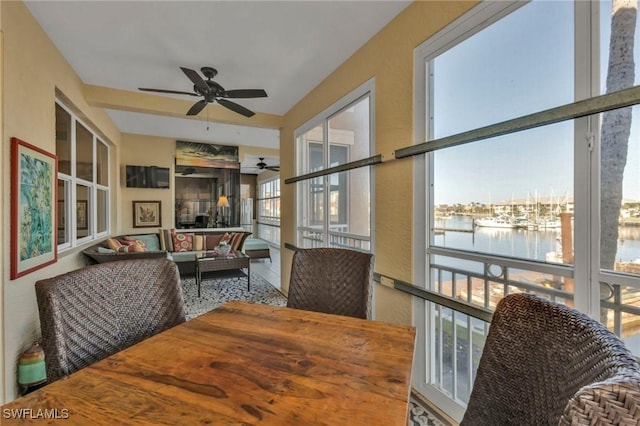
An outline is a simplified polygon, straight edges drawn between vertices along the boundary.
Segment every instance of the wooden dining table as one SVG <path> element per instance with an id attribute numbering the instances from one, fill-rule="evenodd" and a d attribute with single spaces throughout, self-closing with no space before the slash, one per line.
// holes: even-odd
<path id="1" fill-rule="evenodd" d="M 406 425 L 415 337 L 415 327 L 265 305 L 234 301 L 154 336 L 29 394 L 2 406 L 0 425 L 21 424 L 50 419 L 65 425 L 163 424 L 168 425 L 352 425 Z"/>

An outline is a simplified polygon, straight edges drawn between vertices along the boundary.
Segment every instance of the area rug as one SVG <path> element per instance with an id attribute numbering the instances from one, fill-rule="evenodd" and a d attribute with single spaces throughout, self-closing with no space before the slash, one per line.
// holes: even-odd
<path id="1" fill-rule="evenodd" d="M 451 426 L 451 423 L 447 421 L 435 413 L 431 411 L 421 403 L 419 399 L 414 397 L 412 392 L 409 404 L 409 426 Z"/>
<path id="2" fill-rule="evenodd" d="M 285 306 L 287 301 L 284 295 L 258 274 L 252 272 L 250 290 L 247 290 L 247 277 L 223 276 L 219 278 L 210 278 L 202 280 L 201 289 L 201 297 L 198 297 L 195 276 L 185 276 L 181 277 L 187 320 L 194 318 L 233 300 L 239 300 L 254 303 L 259 303 L 277 306 Z"/>

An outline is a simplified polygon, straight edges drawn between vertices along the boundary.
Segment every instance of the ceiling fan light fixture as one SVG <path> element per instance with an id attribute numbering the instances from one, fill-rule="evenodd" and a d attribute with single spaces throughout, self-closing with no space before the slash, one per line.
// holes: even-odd
<path id="1" fill-rule="evenodd" d="M 262 89 L 246 89 L 226 90 L 219 84 L 212 80 L 218 73 L 217 69 L 210 67 L 201 67 L 201 72 L 207 80 L 204 80 L 197 71 L 183 67 L 180 68 L 193 84 L 193 93 L 163 89 L 139 88 L 139 90 L 144 91 L 195 96 L 201 96 L 204 98 L 197 102 L 187 111 L 186 115 L 191 116 L 196 115 L 202 111 L 208 103 L 216 102 L 223 107 L 248 118 L 253 116 L 255 113 L 241 105 L 226 99 L 229 98 L 253 98 L 268 97 L 267 93 Z"/>

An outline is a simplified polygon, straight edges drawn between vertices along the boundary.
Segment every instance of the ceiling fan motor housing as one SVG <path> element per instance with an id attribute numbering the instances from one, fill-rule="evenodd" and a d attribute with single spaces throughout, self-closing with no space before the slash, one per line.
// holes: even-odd
<path id="1" fill-rule="evenodd" d="M 202 67 L 201 70 L 202 74 L 208 79 L 213 79 L 217 74 L 218 73 L 216 69 L 211 67 Z"/>

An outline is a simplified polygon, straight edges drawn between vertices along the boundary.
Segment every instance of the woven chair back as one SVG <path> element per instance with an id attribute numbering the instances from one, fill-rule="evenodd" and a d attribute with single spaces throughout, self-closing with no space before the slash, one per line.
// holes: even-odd
<path id="1" fill-rule="evenodd" d="M 371 319 L 371 306 L 373 263 L 373 255 L 355 250 L 331 248 L 314 248 L 312 249 L 300 249 L 294 253 L 290 281 L 287 306 L 300 309 L 367 319 Z"/>
<path id="2" fill-rule="evenodd" d="M 48 381 L 52 382 L 173 326 L 185 321 L 184 304 L 178 271 L 174 263 L 166 259 L 146 259 L 104 263 L 83 268 L 35 283 Z"/>
<path id="3" fill-rule="evenodd" d="M 514 294 L 503 298 L 496 308 L 478 368 L 468 407 L 461 425 L 580 425 L 639 424 L 640 367 L 623 343 L 600 323 L 569 307 L 530 295 Z M 615 407 L 608 410 L 597 407 Z"/>

